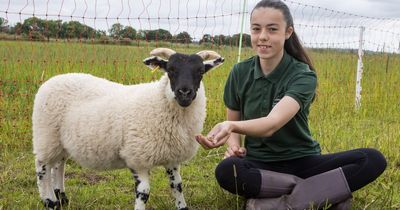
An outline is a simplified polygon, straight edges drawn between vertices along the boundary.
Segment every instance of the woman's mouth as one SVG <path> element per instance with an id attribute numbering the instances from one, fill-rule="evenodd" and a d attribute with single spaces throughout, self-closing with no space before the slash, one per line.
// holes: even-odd
<path id="1" fill-rule="evenodd" d="M 271 46 L 267 45 L 258 45 L 258 48 L 263 49 L 271 48 Z"/>
<path id="2" fill-rule="evenodd" d="M 263 54 L 266 53 L 267 53 L 272 49 L 270 45 L 257 45 L 258 49 L 258 52 Z"/>

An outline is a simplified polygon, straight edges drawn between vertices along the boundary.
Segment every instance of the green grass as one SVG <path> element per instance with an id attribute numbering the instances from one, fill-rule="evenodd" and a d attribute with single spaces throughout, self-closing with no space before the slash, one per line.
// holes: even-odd
<path id="1" fill-rule="evenodd" d="M 141 62 L 153 48 L 146 45 L 138 47 L 109 45 L 96 45 L 58 42 L 52 43 L 40 43 L 0 41 L 0 209 L 38 209 L 42 208 L 37 189 L 31 143 L 31 116 L 34 95 L 42 82 L 55 75 L 67 72 L 86 72 L 118 82 L 129 84 L 154 80 L 160 77 L 160 72 L 152 74 Z M 388 169 L 377 180 L 355 193 L 353 209 L 400 209 L 400 153 L 400 92 L 398 88 L 400 84 L 400 55 L 377 54 L 364 56 L 364 72 L 362 80 L 362 105 L 358 111 L 354 109 L 356 55 L 344 52 L 326 51 L 312 51 L 311 55 L 317 69 L 319 82 L 318 95 L 311 109 L 310 124 L 313 135 L 321 144 L 324 153 L 341 151 L 362 147 L 371 147 L 379 149 L 388 160 Z M 132 208 L 134 183 L 129 170 L 98 172 L 82 168 L 72 161 L 68 161 L 66 168 L 66 189 L 71 204 L 65 209 L 125 209 Z M 191 209 L 243 209 L 244 199 L 223 191 L 216 182 L 214 176 L 214 167 L 221 160 L 224 148 L 208 151 L 200 149 L 196 157 L 181 167 L 186 201 Z M 227 58 L 225 64 L 207 74 L 204 80 L 208 97 L 207 112 L 204 134 L 216 123 L 225 119 L 225 110 L 222 100 L 223 87 L 226 77 L 237 58 L 237 49 L 229 47 L 219 48 L 211 48 Z M 147 209 L 174 209 L 174 200 L 171 195 L 167 179 L 162 168 L 155 168 L 151 175 L 151 193 Z M 179 52 L 194 53 L 204 48 L 193 45 L 174 45 L 170 46 Z M 241 58 L 249 57 L 253 52 L 249 49 L 245 49 Z"/>

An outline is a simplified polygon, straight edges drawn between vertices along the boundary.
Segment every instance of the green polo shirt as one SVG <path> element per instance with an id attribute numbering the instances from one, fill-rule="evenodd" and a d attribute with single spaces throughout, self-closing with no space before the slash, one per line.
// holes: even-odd
<path id="1" fill-rule="evenodd" d="M 296 115 L 285 125 L 270 137 L 261 137 L 245 136 L 245 146 L 247 150 L 246 159 L 268 162 L 294 159 L 310 155 L 320 154 L 321 150 L 318 142 L 312 138 L 308 125 L 308 118 L 310 105 L 315 93 L 317 81 L 315 72 L 310 70 L 308 65 L 297 60 L 285 52 L 282 59 L 276 68 L 271 73 L 266 76 L 262 72 L 259 61 L 259 57 L 255 56 L 237 64 L 233 68 L 230 73 L 227 80 L 224 93 L 224 101 L 227 108 L 241 112 L 241 120 L 248 120 L 267 116 L 274 106 L 285 96 L 289 96 L 296 100 L 300 105 L 300 109 Z"/>

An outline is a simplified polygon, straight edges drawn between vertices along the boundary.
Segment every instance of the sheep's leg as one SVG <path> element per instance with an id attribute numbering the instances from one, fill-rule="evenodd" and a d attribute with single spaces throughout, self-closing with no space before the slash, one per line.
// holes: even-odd
<path id="1" fill-rule="evenodd" d="M 59 162 L 58 161 L 52 169 L 53 185 L 54 192 L 56 197 L 59 202 L 60 200 L 61 205 L 67 205 L 69 201 L 65 193 L 64 182 L 64 178 L 65 166 L 66 158 L 62 158 Z"/>
<path id="2" fill-rule="evenodd" d="M 147 201 L 149 197 L 150 190 L 149 177 L 149 171 L 147 170 L 140 170 L 134 171 L 136 170 L 131 169 L 131 171 L 135 180 L 135 184 L 136 188 L 135 192 L 136 192 L 135 206 L 135 210 L 145 210 L 145 206 Z"/>
<path id="3" fill-rule="evenodd" d="M 51 170 L 52 166 L 48 164 L 43 163 L 43 162 L 36 159 L 35 163 L 36 167 L 37 184 L 39 189 L 40 196 L 46 208 L 53 209 L 59 209 L 60 207 L 60 202 L 58 201 L 57 200 L 53 191 L 51 180 Z"/>
<path id="4" fill-rule="evenodd" d="M 188 210 L 187 205 L 184 198 L 182 190 L 182 180 L 179 172 L 180 168 L 179 165 L 174 165 L 165 167 L 166 168 L 166 172 L 169 178 L 170 184 L 171 190 L 172 188 L 172 193 L 175 198 L 175 204 L 178 210 Z"/>

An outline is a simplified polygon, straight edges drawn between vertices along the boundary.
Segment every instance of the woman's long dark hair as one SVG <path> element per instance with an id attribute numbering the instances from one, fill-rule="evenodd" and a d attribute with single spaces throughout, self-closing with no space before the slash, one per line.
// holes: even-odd
<path id="1" fill-rule="evenodd" d="M 298 60 L 303 62 L 309 65 L 309 68 L 314 71 L 315 71 L 310 58 L 307 54 L 298 37 L 294 29 L 293 19 L 289 9 L 286 4 L 279 0 L 261 0 L 261 1 L 257 3 L 255 7 L 253 9 L 251 14 L 252 14 L 254 10 L 261 7 L 265 8 L 266 7 L 273 8 L 281 11 L 284 16 L 287 25 L 287 29 L 288 27 L 292 27 L 293 28 L 293 32 L 290 37 L 290 38 L 286 40 L 284 44 L 284 48 L 288 54 L 289 53 L 292 56 Z"/>

